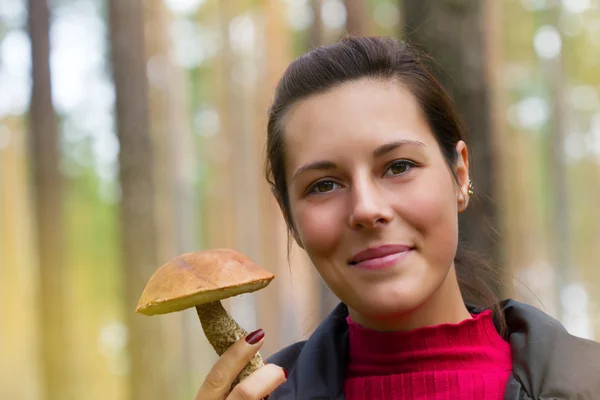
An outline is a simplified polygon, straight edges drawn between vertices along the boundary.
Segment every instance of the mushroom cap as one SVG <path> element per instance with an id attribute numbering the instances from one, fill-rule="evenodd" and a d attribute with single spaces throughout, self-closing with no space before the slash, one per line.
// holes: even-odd
<path id="1" fill-rule="evenodd" d="M 257 291 L 267 286 L 274 277 L 274 275 L 256 264 L 239 252 L 229 249 L 217 249 L 188 253 L 178 256 L 160 267 L 149 280 L 139 300 L 136 312 L 147 315 L 164 314 L 185 309 L 199 305 L 224 299 L 241 294 Z"/>

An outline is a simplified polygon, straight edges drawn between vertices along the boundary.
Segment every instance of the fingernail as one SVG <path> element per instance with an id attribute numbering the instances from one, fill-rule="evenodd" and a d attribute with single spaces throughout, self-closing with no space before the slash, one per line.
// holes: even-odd
<path id="1" fill-rule="evenodd" d="M 248 344 L 253 345 L 257 343 L 261 340 L 262 340 L 264 336 L 264 332 L 261 328 L 249 334 L 245 339 Z"/>
<path id="2" fill-rule="evenodd" d="M 284 369 L 282 367 L 283 373 L 284 371 L 285 379 L 289 378 L 288 377 L 288 372 Z"/>

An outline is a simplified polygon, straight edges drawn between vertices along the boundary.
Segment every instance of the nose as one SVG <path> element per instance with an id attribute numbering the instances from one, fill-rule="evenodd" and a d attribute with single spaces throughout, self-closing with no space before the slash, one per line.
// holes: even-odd
<path id="1" fill-rule="evenodd" d="M 349 222 L 350 227 L 354 229 L 372 229 L 390 222 L 393 217 L 393 213 L 389 204 L 386 200 L 379 187 L 369 179 L 362 179 L 353 184 L 351 192 L 351 205 L 350 209 Z"/>

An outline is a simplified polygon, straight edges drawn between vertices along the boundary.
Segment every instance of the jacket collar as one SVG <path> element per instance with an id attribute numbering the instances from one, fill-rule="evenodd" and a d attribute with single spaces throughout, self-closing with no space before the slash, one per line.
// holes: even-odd
<path id="1" fill-rule="evenodd" d="M 348 327 L 346 320 L 348 310 L 345 304 L 340 303 L 317 328 L 305 343 L 296 360 L 294 367 L 291 371 L 287 381 L 274 392 L 272 397 L 283 400 L 312 400 L 331 399 L 341 400 L 345 399 L 343 390 L 349 348 Z"/>
<path id="2" fill-rule="evenodd" d="M 513 360 L 513 375 L 527 394 L 533 399 L 560 398 L 596 399 L 600 390 L 600 343 L 573 336 L 556 320 L 535 307 L 512 300 L 502 301 L 502 306 L 508 327 L 508 339 L 511 345 Z"/>

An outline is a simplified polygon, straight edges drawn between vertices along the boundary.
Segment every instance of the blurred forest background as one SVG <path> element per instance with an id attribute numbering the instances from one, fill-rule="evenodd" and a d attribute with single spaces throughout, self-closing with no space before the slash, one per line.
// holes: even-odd
<path id="1" fill-rule="evenodd" d="M 241 296 L 225 302 L 235 318 L 249 331 L 262 326 L 267 336 L 262 352 L 266 357 L 283 346 L 307 337 L 335 303 L 303 254 L 293 248 L 291 260 L 286 259 L 286 230 L 262 176 L 267 111 L 275 84 L 288 63 L 311 47 L 334 42 L 346 32 L 357 35 L 387 35 L 410 39 L 430 52 L 438 63 L 436 71 L 451 92 L 468 127 L 473 145 L 473 172 L 478 198 L 461 222 L 463 239 L 500 265 L 504 280 L 497 292 L 535 305 L 561 320 L 574 335 L 600 340 L 600 0 L 137 0 L 0 0 L 0 305 L 0 399 L 109 400 L 191 399 L 217 356 L 206 341 L 194 310 L 152 318 L 133 313 L 145 282 L 160 265 L 180 253 L 218 247 L 234 247 L 277 275 L 272 284 L 257 294 Z M 491 223 L 498 233 L 483 234 Z"/>

